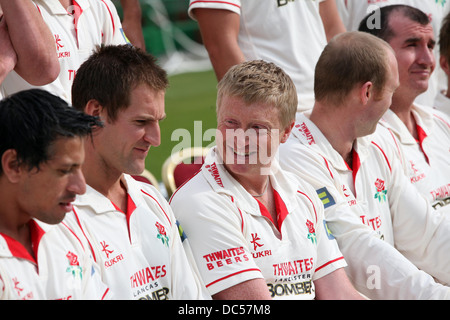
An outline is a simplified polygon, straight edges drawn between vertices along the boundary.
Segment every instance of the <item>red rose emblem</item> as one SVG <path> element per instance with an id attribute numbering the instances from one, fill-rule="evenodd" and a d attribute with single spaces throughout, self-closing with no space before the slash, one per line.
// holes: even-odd
<path id="1" fill-rule="evenodd" d="M 166 235 L 165 229 L 163 225 L 162 225 L 158 222 L 155 224 L 157 228 L 159 233 L 164 236 Z"/>
<path id="2" fill-rule="evenodd" d="M 381 192 L 384 191 L 385 187 L 385 182 L 383 180 L 379 179 L 377 179 L 375 183 L 376 189 L 377 187 L 377 192 Z"/>
<path id="3" fill-rule="evenodd" d="M 308 227 L 309 233 L 315 233 L 314 224 L 309 220 L 307 220 L 306 225 Z"/>
<path id="4" fill-rule="evenodd" d="M 67 255 L 65 256 L 67 257 L 69 261 L 69 265 L 72 266 L 79 266 L 78 257 L 73 253 L 69 251 Z"/>

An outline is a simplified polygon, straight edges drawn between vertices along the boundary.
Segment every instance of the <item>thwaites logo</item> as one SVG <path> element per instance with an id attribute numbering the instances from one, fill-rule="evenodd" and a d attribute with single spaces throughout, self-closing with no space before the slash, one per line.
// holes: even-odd
<path id="1" fill-rule="evenodd" d="M 133 294 L 135 299 L 144 300 L 168 300 L 170 290 L 166 287 L 162 286 L 158 279 L 166 277 L 167 273 L 167 269 L 166 265 L 161 265 L 159 266 L 148 266 L 134 273 L 130 278 L 130 283 Z"/>
<path id="2" fill-rule="evenodd" d="M 224 188 L 224 186 L 217 167 L 216 163 L 214 163 L 210 165 L 206 165 L 205 167 L 212 176 L 217 184 L 221 187 Z"/>
<path id="3" fill-rule="evenodd" d="M 244 262 L 249 261 L 249 258 L 243 247 L 232 248 L 218 251 L 203 256 L 208 270 L 212 270 L 216 268 L 220 268 L 229 265 L 236 264 Z"/>
<path id="4" fill-rule="evenodd" d="M 294 127 L 297 129 L 298 129 L 300 133 L 304 136 L 310 146 L 311 145 L 316 144 L 315 140 L 312 134 L 306 124 L 303 122 L 304 123 L 298 124 Z"/>
<path id="5" fill-rule="evenodd" d="M 114 255 L 113 257 L 114 250 L 110 248 L 110 246 L 105 242 L 107 241 L 101 241 L 100 244 L 102 248 L 101 250 L 104 254 L 106 257 L 104 264 L 105 269 L 107 269 L 118 263 L 124 259 L 122 254 Z"/>

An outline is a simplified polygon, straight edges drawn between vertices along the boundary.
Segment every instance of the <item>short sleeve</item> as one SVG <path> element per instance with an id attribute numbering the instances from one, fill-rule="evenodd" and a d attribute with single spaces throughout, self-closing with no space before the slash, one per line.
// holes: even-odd
<path id="1" fill-rule="evenodd" d="M 229 196 L 219 195 L 214 192 L 203 194 L 198 194 L 188 197 L 176 196 L 172 198 L 171 205 L 176 217 L 180 222 L 191 246 L 193 255 L 202 278 L 211 295 L 215 294 L 245 281 L 263 277 L 262 273 L 253 260 L 250 249 L 241 229 L 242 223 L 239 210 L 231 200 Z"/>

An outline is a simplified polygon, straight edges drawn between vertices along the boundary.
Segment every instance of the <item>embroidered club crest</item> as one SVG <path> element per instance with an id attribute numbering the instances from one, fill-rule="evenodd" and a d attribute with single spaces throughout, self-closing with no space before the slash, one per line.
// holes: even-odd
<path id="1" fill-rule="evenodd" d="M 385 191 L 385 183 L 383 180 L 379 179 L 377 179 L 375 183 L 375 188 L 376 186 L 377 191 L 374 196 L 375 199 L 379 199 L 377 200 L 381 203 L 386 201 L 387 195 L 386 197 L 387 191 L 386 189 Z"/>
<path id="2" fill-rule="evenodd" d="M 157 238 L 161 240 L 164 245 L 169 246 L 169 238 L 166 234 L 165 227 L 158 222 L 157 221 L 155 225 L 158 231 L 158 233 Z"/>
<path id="3" fill-rule="evenodd" d="M 82 268 L 80 267 L 77 255 L 69 251 L 66 256 L 68 259 L 69 265 L 66 270 L 66 272 L 70 272 L 75 280 L 77 278 L 82 279 Z"/>
<path id="4" fill-rule="evenodd" d="M 317 243 L 315 231 L 314 224 L 309 220 L 307 220 L 306 225 L 308 229 L 308 233 L 309 231 L 307 238 L 311 240 L 313 244 L 315 244 Z"/>

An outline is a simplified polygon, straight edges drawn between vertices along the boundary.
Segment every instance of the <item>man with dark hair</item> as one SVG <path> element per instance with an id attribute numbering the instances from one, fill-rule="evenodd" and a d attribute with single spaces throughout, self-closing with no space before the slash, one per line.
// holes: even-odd
<path id="1" fill-rule="evenodd" d="M 396 35 L 395 31 L 392 27 L 390 23 L 390 15 L 396 12 L 401 12 L 404 17 L 406 17 L 412 21 L 419 23 L 421 25 L 426 26 L 430 24 L 431 22 L 430 18 L 423 12 L 413 7 L 404 5 L 391 5 L 383 8 L 380 12 L 379 21 L 380 23 L 379 27 L 371 27 L 371 24 L 368 23 L 368 18 L 371 16 L 366 16 L 360 23 L 358 30 L 364 32 L 370 33 L 388 42 Z"/>
<path id="2" fill-rule="evenodd" d="M 86 161 L 83 170 L 88 185 L 86 194 L 77 198 L 74 209 L 66 221 L 70 225 L 81 228 L 91 245 L 96 261 L 101 268 L 103 280 L 111 287 L 117 299 L 197 299 L 209 297 L 197 274 L 195 265 L 190 263 L 183 248 L 188 249 L 187 239 L 181 242 L 176 220 L 165 198 L 151 185 L 134 180 L 130 175 L 140 174 L 145 168 L 145 159 L 151 146 L 158 146 L 160 142 L 159 121 L 165 118 L 164 99 L 168 82 L 166 72 L 157 65 L 154 58 L 140 49 L 127 45 L 101 47 L 79 68 L 72 88 L 74 107 L 88 114 L 100 117 L 105 126 L 95 131 L 92 138 L 85 141 Z"/>
<path id="3" fill-rule="evenodd" d="M 338 8 L 345 25 L 348 31 L 357 31 L 362 19 L 367 15 L 369 15 L 368 19 L 364 19 L 369 23 L 365 26 L 374 29 L 373 31 L 376 32 L 381 28 L 382 21 L 380 8 L 395 5 L 407 5 L 418 9 L 424 12 L 426 16 L 430 18 L 434 33 L 435 38 L 438 38 L 439 30 L 445 15 L 450 11 L 450 2 L 445 0 L 375 0 L 366 1 L 356 0 L 337 0 Z M 438 92 L 443 89 L 443 81 L 445 78 L 445 73 L 437 65 L 431 77 L 427 91 L 419 95 L 415 100 L 418 104 L 429 105 L 433 102 Z M 434 52 L 434 58 L 438 61 L 439 57 L 438 52 Z"/>
<path id="4" fill-rule="evenodd" d="M 443 22 L 442 26 L 440 30 L 439 40 L 440 50 L 440 66 L 447 76 L 447 89 L 446 91 L 439 92 L 436 98 L 434 106 L 436 109 L 441 111 L 450 117 L 450 91 L 448 88 L 450 88 L 450 13 L 445 18 Z"/>
<path id="5" fill-rule="evenodd" d="M 380 7 L 381 23 L 381 30 L 367 28 L 366 17 L 361 23 L 361 29 L 379 36 L 390 44 L 396 55 L 399 70 L 400 86 L 393 95 L 390 108 L 382 117 L 381 123 L 385 130 L 377 130 L 377 137 L 373 138 L 380 143 L 387 141 L 398 150 L 406 174 L 421 193 L 436 207 L 444 206 L 449 203 L 450 185 L 450 125 L 450 119 L 444 114 L 432 108 L 434 101 L 430 101 L 429 106 L 419 106 L 414 99 L 421 93 L 427 90 L 429 78 L 435 67 L 435 61 L 433 50 L 436 42 L 430 21 L 426 14 L 415 8 L 403 5 Z"/>
<path id="6" fill-rule="evenodd" d="M 0 185 L 0 200 L 2 204 L 0 211 L 0 299 L 100 299 L 109 295 L 107 287 L 101 282 L 99 273 L 95 271 L 89 252 L 85 251 L 85 247 L 68 227 L 60 223 L 71 208 L 76 196 L 85 192 L 85 182 L 81 169 L 84 158 L 83 138 L 91 133 L 92 127 L 100 125 L 97 118 L 84 114 L 68 106 L 66 102 L 45 91 L 35 89 L 20 92 L 0 102 L 0 146 L 1 162 Z"/>

